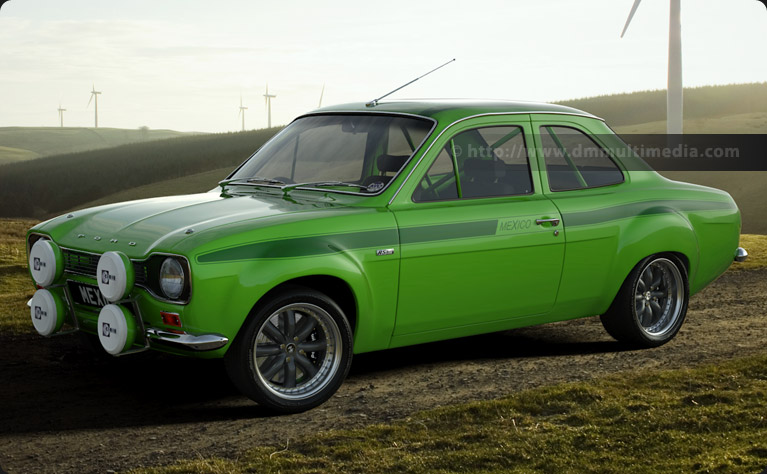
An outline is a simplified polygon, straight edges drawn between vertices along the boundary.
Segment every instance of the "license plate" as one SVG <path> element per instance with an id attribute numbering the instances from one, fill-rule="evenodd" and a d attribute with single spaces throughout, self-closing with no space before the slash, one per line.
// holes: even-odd
<path id="1" fill-rule="evenodd" d="M 98 308 L 104 307 L 107 303 L 97 286 L 81 283 L 69 280 L 68 285 L 71 296 L 75 303 Z"/>

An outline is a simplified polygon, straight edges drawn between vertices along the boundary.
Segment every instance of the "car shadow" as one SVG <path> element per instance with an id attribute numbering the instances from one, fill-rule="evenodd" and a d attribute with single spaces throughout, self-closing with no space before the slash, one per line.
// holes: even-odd
<path id="1" fill-rule="evenodd" d="M 76 337 L 39 338 L 33 335 L 0 339 L 0 370 L 6 383 L 0 386 L 0 435 L 35 432 L 114 428 L 212 422 L 239 419 L 256 419 L 273 416 L 270 412 L 241 395 L 229 379 L 222 360 L 200 360 L 150 352 L 119 358 L 95 355 L 84 347 Z M 523 330 L 477 336 L 371 353 L 356 355 L 349 378 L 353 379 L 430 364 L 451 364 L 464 361 L 578 355 L 624 351 L 632 348 L 607 340 L 587 340 L 582 342 L 558 335 L 555 330 Z"/>
<path id="2" fill-rule="evenodd" d="M 455 339 L 357 355 L 349 377 L 394 370 L 416 365 L 504 359 L 517 359 L 612 353 L 636 350 L 635 347 L 610 339 L 606 336 L 599 340 L 579 340 L 543 326 L 536 328 L 502 332 Z"/>

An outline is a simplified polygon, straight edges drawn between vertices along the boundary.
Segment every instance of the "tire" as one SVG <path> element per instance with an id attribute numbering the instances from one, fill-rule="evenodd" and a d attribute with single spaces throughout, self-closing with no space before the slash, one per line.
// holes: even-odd
<path id="1" fill-rule="evenodd" d="M 280 294 L 254 309 L 226 355 L 225 362 L 228 374 L 237 388 L 248 397 L 273 411 L 281 413 L 297 413 L 313 408 L 325 402 L 337 391 L 348 373 L 352 359 L 352 332 L 348 321 L 340 307 L 325 294 L 305 288 L 295 288 Z"/>
<path id="2" fill-rule="evenodd" d="M 602 323 L 607 332 L 618 341 L 641 347 L 658 347 L 673 339 L 683 324 L 686 315 L 689 298 L 689 287 L 686 267 L 679 259 L 672 255 L 661 254 L 648 257 L 643 260 L 633 269 L 624 282 L 607 312 L 600 317 Z"/>

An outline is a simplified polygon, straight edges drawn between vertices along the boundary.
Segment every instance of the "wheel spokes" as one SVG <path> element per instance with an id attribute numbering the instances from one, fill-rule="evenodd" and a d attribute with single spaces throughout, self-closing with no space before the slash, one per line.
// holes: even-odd
<path id="1" fill-rule="evenodd" d="M 273 341 L 277 343 L 282 343 L 286 342 L 284 334 L 269 320 L 263 327 L 263 334 Z"/>
<path id="2" fill-rule="evenodd" d="M 314 377 L 318 370 L 316 366 L 312 363 L 312 361 L 302 354 L 297 353 L 295 358 L 298 365 L 301 369 L 309 378 Z"/>
<path id="3" fill-rule="evenodd" d="M 644 293 L 647 289 L 647 285 L 645 281 L 648 277 L 647 276 L 647 270 L 644 271 L 640 276 L 637 287 L 637 292 L 640 293 Z"/>
<path id="4" fill-rule="evenodd" d="M 637 314 L 639 317 L 639 321 L 642 326 L 645 326 L 646 315 L 647 307 L 646 300 L 642 299 L 640 306 L 637 310 Z"/>
<path id="5" fill-rule="evenodd" d="M 662 269 L 657 269 L 656 273 L 654 274 L 654 278 L 651 279 L 651 283 L 650 284 L 652 288 L 657 288 L 661 285 L 664 278 L 664 274 Z"/>
<path id="6" fill-rule="evenodd" d="M 294 310 L 288 310 L 281 314 L 281 327 L 285 340 L 289 340 L 293 338 L 295 333 L 296 325 L 296 316 Z"/>
<path id="7" fill-rule="evenodd" d="M 646 326 L 650 326 L 653 322 L 654 316 L 653 310 L 651 304 L 647 304 L 646 303 L 644 312 L 645 316 L 644 320 L 647 321 L 643 324 Z"/>
<path id="8" fill-rule="evenodd" d="M 285 354 L 282 354 L 269 357 L 259 369 L 263 377 L 267 380 L 271 380 L 279 371 L 283 366 L 286 358 Z"/>
<path id="9" fill-rule="evenodd" d="M 294 358 L 289 358 L 284 364 L 284 373 L 283 384 L 285 388 L 294 388 L 296 385 L 296 367 Z"/>
<path id="10" fill-rule="evenodd" d="M 310 341 L 299 343 L 297 347 L 302 350 L 308 353 L 321 351 L 326 350 L 327 346 L 327 341 L 317 340 L 319 341 Z"/>
<path id="11" fill-rule="evenodd" d="M 295 336 L 299 341 L 303 341 L 308 338 L 312 331 L 316 326 L 317 322 L 314 318 L 310 317 L 304 317 L 298 324 L 296 331 Z"/>
<path id="12" fill-rule="evenodd" d="M 663 312 L 662 308 L 661 307 L 657 301 L 653 300 L 650 301 L 650 306 L 652 311 L 654 315 L 658 315 L 655 319 L 656 322 L 661 319 Z"/>
<path id="13" fill-rule="evenodd" d="M 341 358 L 346 347 L 334 317 L 322 307 L 308 303 L 293 303 L 276 310 L 264 320 L 252 346 L 256 372 L 265 389 L 284 399 L 297 400 L 305 399 L 322 390 L 330 383 L 340 366 Z"/>
<path id="14" fill-rule="evenodd" d="M 274 356 L 283 352 L 282 348 L 277 344 L 257 344 L 256 349 L 256 357 Z"/>

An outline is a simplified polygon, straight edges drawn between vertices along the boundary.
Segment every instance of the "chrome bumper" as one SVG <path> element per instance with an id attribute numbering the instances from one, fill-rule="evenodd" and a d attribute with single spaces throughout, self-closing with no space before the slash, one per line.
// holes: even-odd
<path id="1" fill-rule="evenodd" d="M 196 336 L 188 333 L 176 333 L 154 328 L 147 328 L 146 333 L 147 341 L 164 343 L 196 351 L 208 351 L 217 349 L 226 345 L 230 341 L 226 337 L 215 334 L 205 334 Z"/>
<path id="2" fill-rule="evenodd" d="M 745 262 L 748 257 L 748 253 L 744 248 L 740 247 L 737 248 L 734 260 L 736 262 Z"/>

